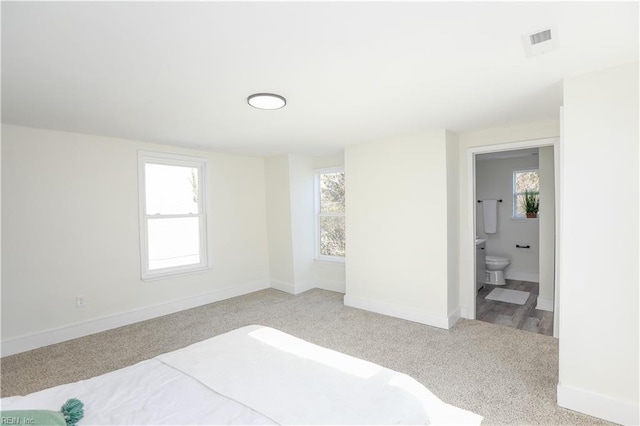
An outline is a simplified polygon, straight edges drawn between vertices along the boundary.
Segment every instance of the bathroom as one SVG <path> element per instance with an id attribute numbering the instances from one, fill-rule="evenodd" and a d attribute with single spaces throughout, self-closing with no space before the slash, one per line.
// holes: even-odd
<path id="1" fill-rule="evenodd" d="M 476 223 L 476 264 L 477 274 L 476 319 L 540 334 L 553 335 L 555 218 L 554 154 L 552 146 L 539 147 L 482 154 L 475 155 Z M 523 206 L 526 190 L 530 191 L 530 201 L 538 201 L 539 211 L 527 215 Z"/>

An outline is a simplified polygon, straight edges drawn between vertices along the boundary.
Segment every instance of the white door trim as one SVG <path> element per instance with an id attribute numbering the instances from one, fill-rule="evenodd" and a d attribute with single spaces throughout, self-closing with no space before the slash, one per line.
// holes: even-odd
<path id="1" fill-rule="evenodd" d="M 474 247 L 476 231 L 476 211 L 475 206 L 476 202 L 475 183 L 475 156 L 479 154 L 549 146 L 554 146 L 554 167 L 555 175 L 554 179 L 555 193 L 555 247 L 554 320 L 554 337 L 559 337 L 558 313 L 559 309 L 558 297 L 560 284 L 559 278 L 560 230 L 561 223 L 560 219 L 561 203 L 560 189 L 561 173 L 561 138 L 556 137 L 512 142 L 508 143 L 479 146 L 467 148 L 467 192 L 468 196 L 467 233 L 464 237 L 465 244 L 469 243 L 469 247 Z M 463 290 L 467 295 L 468 304 L 467 319 L 475 319 L 476 306 L 475 261 L 475 255 L 472 255 L 473 261 L 467 265 L 467 277 L 471 277 L 470 281 L 463 286 Z"/>

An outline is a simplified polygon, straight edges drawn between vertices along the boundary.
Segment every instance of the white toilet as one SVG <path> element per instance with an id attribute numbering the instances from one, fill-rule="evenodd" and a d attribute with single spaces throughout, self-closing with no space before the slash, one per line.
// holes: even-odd
<path id="1" fill-rule="evenodd" d="M 510 259 L 505 257 L 493 256 L 486 256 L 485 264 L 486 266 L 486 283 L 493 285 L 506 285 L 504 270 L 508 267 L 510 263 Z"/>

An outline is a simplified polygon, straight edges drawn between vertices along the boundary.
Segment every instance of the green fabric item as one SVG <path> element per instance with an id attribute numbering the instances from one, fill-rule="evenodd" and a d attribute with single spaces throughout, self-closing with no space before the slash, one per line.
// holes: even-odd
<path id="1" fill-rule="evenodd" d="M 59 412 L 48 410 L 18 410 L 0 411 L 1 418 L 0 425 L 51 426 L 77 426 L 77 422 L 84 416 L 84 404 L 77 399 L 73 398 L 64 403 Z"/>
<path id="2" fill-rule="evenodd" d="M 48 426 L 67 426 L 65 418 L 61 412 L 46 410 L 13 410 L 9 411 L 1 411 L 1 424 L 3 425 Z"/>
<path id="3" fill-rule="evenodd" d="M 61 408 L 61 412 L 65 419 L 68 426 L 76 426 L 77 422 L 84 416 L 84 404 L 76 398 L 72 398 L 67 401 Z"/>

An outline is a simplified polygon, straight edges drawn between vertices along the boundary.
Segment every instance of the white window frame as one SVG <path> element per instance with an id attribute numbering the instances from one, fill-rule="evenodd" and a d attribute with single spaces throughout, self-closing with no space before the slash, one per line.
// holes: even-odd
<path id="1" fill-rule="evenodd" d="M 322 217 L 346 217 L 345 213 L 339 214 L 320 213 L 320 175 L 334 173 L 344 173 L 344 166 L 336 166 L 338 167 L 333 167 L 318 169 L 314 170 L 314 190 L 315 224 L 315 259 L 322 261 L 340 262 L 345 263 L 345 256 L 332 256 L 322 255 L 320 251 L 321 243 L 321 230 L 320 221 Z"/>
<path id="2" fill-rule="evenodd" d="M 524 195 L 524 192 L 516 192 L 516 174 L 518 173 L 537 172 L 539 178 L 539 168 L 527 168 L 521 169 L 513 170 L 512 177 L 512 219 L 527 219 L 526 215 L 518 215 L 518 207 L 517 203 L 518 195 Z M 539 188 L 538 193 L 539 195 Z"/>
<path id="3" fill-rule="evenodd" d="M 141 277 L 144 281 L 199 272 L 210 269 L 211 261 L 208 250 L 207 215 L 208 208 L 207 193 L 208 160 L 204 158 L 185 156 L 159 152 L 138 151 L 139 215 L 141 262 Z M 163 215 L 159 214 L 147 215 L 146 210 L 146 191 L 145 164 L 157 164 L 198 168 L 198 213 Z M 152 270 L 149 270 L 148 221 L 153 219 L 199 217 L 200 262 L 196 264 L 178 266 Z"/>

